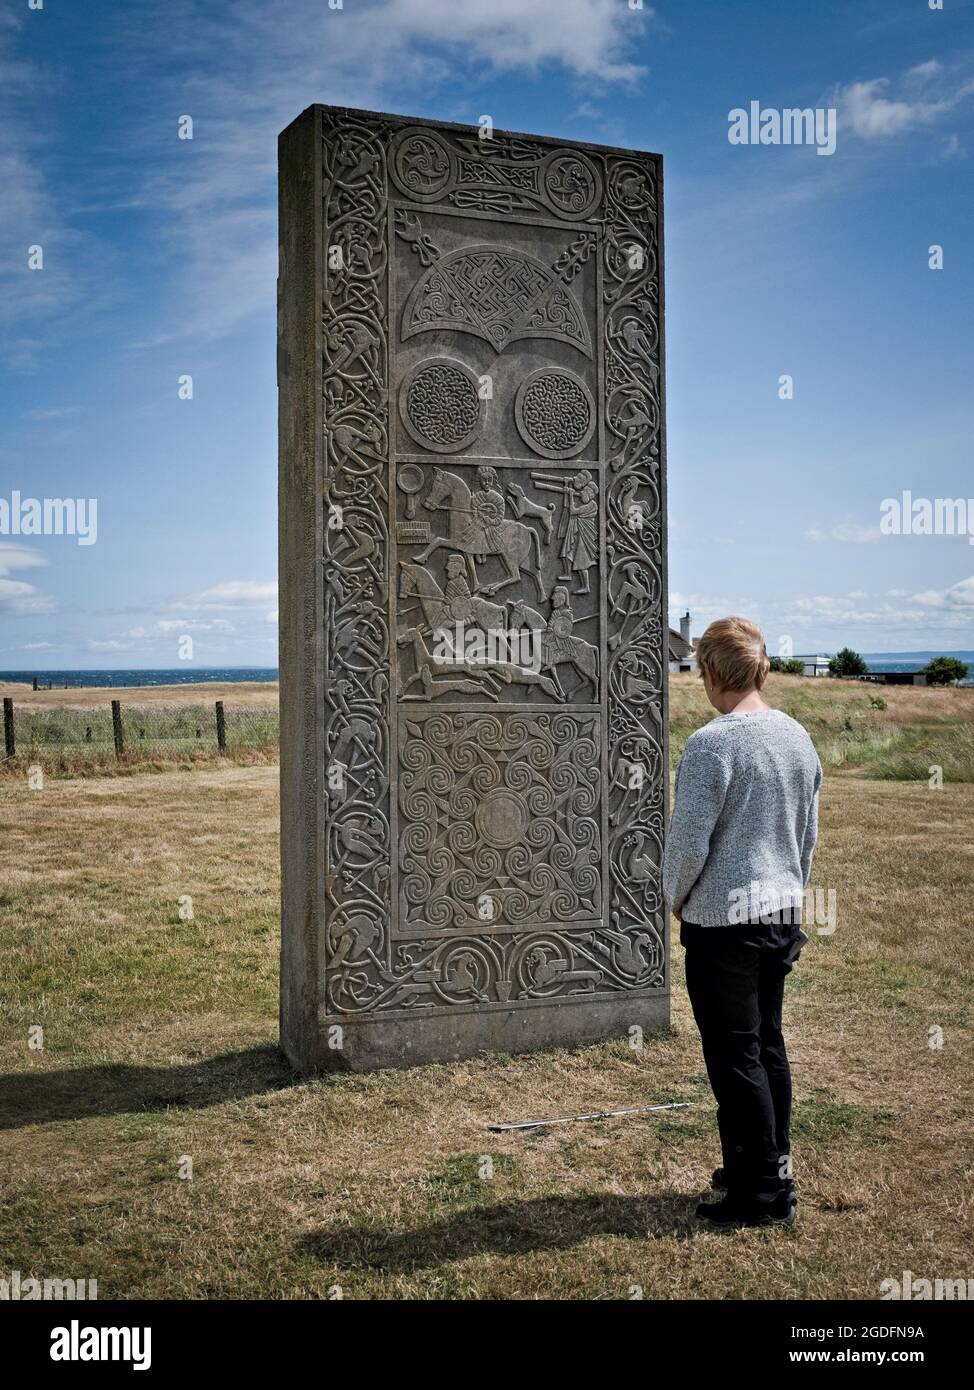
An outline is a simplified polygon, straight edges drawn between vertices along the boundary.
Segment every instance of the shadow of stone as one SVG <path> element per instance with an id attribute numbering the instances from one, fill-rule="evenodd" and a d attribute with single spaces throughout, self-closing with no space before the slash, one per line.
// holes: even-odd
<path id="1" fill-rule="evenodd" d="M 612 1195 L 540 1198 L 526 1201 L 467 1208 L 426 1227 L 400 1233 L 370 1226 L 334 1227 L 304 1235 L 297 1243 L 297 1250 L 331 1266 L 388 1273 L 405 1273 L 484 1253 L 511 1255 L 568 1249 L 594 1237 L 607 1235 L 644 1239 L 670 1235 L 689 1239 L 700 1230 L 693 1213 L 700 1196 L 666 1193 L 635 1197 Z"/>
<path id="2" fill-rule="evenodd" d="M 49 1122 L 116 1114 L 160 1111 L 170 1107 L 200 1108 L 296 1085 L 297 1077 L 276 1045 L 268 1044 L 183 1065 L 166 1067 L 105 1064 L 50 1071 L 33 1071 L 0 1075 L 0 1131 Z"/>

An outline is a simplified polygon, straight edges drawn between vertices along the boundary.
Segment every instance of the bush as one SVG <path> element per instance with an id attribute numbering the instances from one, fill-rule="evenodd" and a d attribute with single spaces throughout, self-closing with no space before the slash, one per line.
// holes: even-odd
<path id="1" fill-rule="evenodd" d="M 921 674 L 926 675 L 928 685 L 945 685 L 966 679 L 970 669 L 968 665 L 956 658 L 941 656 L 930 661 L 927 666 L 921 669 Z"/>
<path id="2" fill-rule="evenodd" d="M 842 649 L 829 663 L 830 674 L 834 676 L 856 676 L 868 674 L 868 666 L 860 654 L 847 647 Z"/>

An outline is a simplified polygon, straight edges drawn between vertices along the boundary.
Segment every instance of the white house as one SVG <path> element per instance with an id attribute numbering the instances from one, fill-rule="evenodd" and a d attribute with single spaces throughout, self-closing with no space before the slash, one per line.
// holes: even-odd
<path id="1" fill-rule="evenodd" d="M 796 654 L 793 659 L 801 661 L 804 667 L 803 674 L 807 676 L 829 676 L 829 657 L 821 654 Z"/>
<path id="2" fill-rule="evenodd" d="M 694 650 L 694 642 L 690 635 L 690 614 L 688 610 L 680 619 L 680 633 L 675 632 L 671 627 L 668 636 L 669 657 L 668 668 L 670 672 L 696 672 L 698 668 Z"/>

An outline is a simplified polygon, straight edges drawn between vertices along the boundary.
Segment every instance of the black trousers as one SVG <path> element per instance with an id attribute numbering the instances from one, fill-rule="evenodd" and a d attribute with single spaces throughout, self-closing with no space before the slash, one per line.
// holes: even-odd
<path id="1" fill-rule="evenodd" d="M 782 1191 L 784 1179 L 790 1176 L 791 1073 L 782 1032 L 784 981 L 807 938 L 798 925 L 791 922 L 707 927 L 683 922 L 680 940 L 686 951 L 686 979 L 688 992 L 701 1039 L 707 1072 L 718 1106 L 717 1117 L 728 1192 L 743 1199 L 772 1197 Z"/>

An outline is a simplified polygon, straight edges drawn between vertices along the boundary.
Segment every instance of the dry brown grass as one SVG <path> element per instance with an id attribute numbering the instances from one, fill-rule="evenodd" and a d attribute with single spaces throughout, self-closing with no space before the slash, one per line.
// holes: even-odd
<path id="1" fill-rule="evenodd" d="M 125 776 L 137 772 L 278 763 L 279 755 L 278 683 L 247 682 L 239 684 L 202 683 L 179 686 L 99 688 L 33 691 L 28 687 L 13 695 L 17 755 L 0 759 L 0 780 L 25 780 L 29 767 L 40 767 L 46 777 Z M 115 753 L 111 701 L 121 700 L 125 750 L 120 758 Z M 224 700 L 227 749 L 222 754 L 217 748 L 215 700 Z M 0 686 L 0 692 L 12 690 L 11 686 Z"/>
<path id="2" fill-rule="evenodd" d="M 852 771 L 879 778 L 927 783 L 932 765 L 942 766 L 945 781 L 974 782 L 974 688 L 898 687 L 827 678 L 808 678 L 771 674 L 763 691 L 769 704 L 790 714 L 808 728 L 824 766 L 831 770 Z M 671 762 L 675 765 L 688 736 L 713 716 L 698 676 L 670 675 Z M 885 708 L 875 708 L 873 700 L 885 701 Z"/>
<path id="3" fill-rule="evenodd" d="M 0 788 L 0 970 L 4 991 L 0 1065 L 4 1201 L 0 1214 L 0 1271 L 98 1278 L 100 1297 L 324 1297 L 335 1284 L 353 1298 L 624 1298 L 639 1284 L 647 1297 L 877 1298 L 881 1280 L 909 1269 L 925 1277 L 970 1275 L 972 890 L 974 789 L 828 778 L 814 883 L 838 890 L 839 926 L 833 937 L 814 936 L 789 984 L 786 1023 L 796 1077 L 795 1153 L 802 1211 L 795 1231 L 715 1233 L 700 1231 L 691 1214 L 717 1156 L 713 1109 L 682 981 L 682 950 L 674 948 L 674 1029 L 637 1052 L 622 1044 L 369 1075 L 295 1081 L 277 1053 L 277 769 L 230 769 L 48 783 L 41 794 L 10 783 Z M 690 1111 L 496 1136 L 488 1122 L 691 1098 Z M 45 1051 L 27 1051 L 27 1029 L 44 1025 Z M 178 898 L 193 895 L 194 921 L 180 921 Z M 193 1181 L 176 1176 L 181 1155 L 193 1156 Z M 932 1025 L 945 1029 L 942 1051 L 927 1045 Z M 480 1177 L 482 1156 L 493 1158 L 494 1177 Z"/>
<path id="4" fill-rule="evenodd" d="M 34 691 L 29 683 L 0 683 L 0 697 L 12 697 L 16 704 L 35 709 L 60 709 L 83 710 L 109 706 L 112 699 L 119 699 L 125 704 L 194 704 L 207 703 L 222 699 L 233 704 L 265 708 L 276 708 L 278 703 L 278 682 L 243 682 L 235 683 L 207 682 L 173 685 L 128 687 L 114 686 L 43 690 Z"/>

